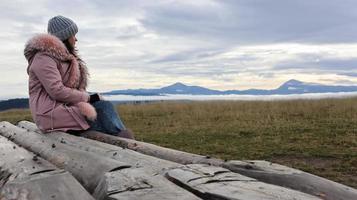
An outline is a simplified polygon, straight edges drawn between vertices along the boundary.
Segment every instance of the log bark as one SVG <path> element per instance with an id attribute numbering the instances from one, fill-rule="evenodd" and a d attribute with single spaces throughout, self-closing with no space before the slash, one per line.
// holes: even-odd
<path id="1" fill-rule="evenodd" d="M 0 136 L 0 195 L 0 199 L 49 199 L 60 200 L 64 199 L 75 200 L 94 200 L 92 196 L 82 187 L 72 175 L 65 171 L 58 169 L 52 164 L 19 146 L 2 136 Z"/>
<path id="2" fill-rule="evenodd" d="M 282 199 L 291 200 L 312 200 L 321 199 L 314 196 L 297 191 L 273 185 L 260 182 L 255 179 L 240 175 L 223 168 L 198 164 L 192 164 L 168 171 L 166 176 L 175 183 L 191 191 L 203 199 L 210 199 L 225 200 L 229 199 L 270 200 Z"/>

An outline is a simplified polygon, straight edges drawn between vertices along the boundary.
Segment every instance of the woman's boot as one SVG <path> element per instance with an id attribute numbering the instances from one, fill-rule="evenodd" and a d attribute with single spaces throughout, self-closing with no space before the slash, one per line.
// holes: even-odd
<path id="1" fill-rule="evenodd" d="M 115 136 L 126 138 L 135 140 L 134 135 L 134 133 L 129 129 L 124 129 L 126 130 L 122 130 Z"/>

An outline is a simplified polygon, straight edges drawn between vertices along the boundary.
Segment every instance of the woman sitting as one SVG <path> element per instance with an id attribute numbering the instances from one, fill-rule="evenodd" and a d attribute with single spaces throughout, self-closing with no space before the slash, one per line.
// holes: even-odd
<path id="1" fill-rule="evenodd" d="M 104 132 L 108 134 L 134 139 L 133 134 L 125 128 L 114 107 L 109 101 L 104 101 L 99 94 L 89 94 L 86 90 L 88 79 L 88 72 L 85 64 L 78 55 L 75 45 L 77 40 L 75 36 L 78 31 L 78 27 L 71 19 L 61 16 L 56 16 L 49 20 L 48 25 L 48 34 L 40 34 L 35 36 L 28 41 L 25 47 L 24 53 L 28 63 L 27 72 L 29 76 L 29 103 L 32 116 L 39 129 L 44 132 L 63 131 L 77 134 L 86 130 L 92 130 Z"/>

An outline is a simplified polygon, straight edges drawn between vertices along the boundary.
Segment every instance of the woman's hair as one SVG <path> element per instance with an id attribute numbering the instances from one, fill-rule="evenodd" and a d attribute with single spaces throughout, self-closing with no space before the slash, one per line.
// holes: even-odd
<path id="1" fill-rule="evenodd" d="M 76 49 L 75 47 L 74 47 L 70 44 L 68 39 L 67 39 L 63 41 L 62 41 L 65 45 L 67 49 L 69 52 L 70 53 L 74 55 L 75 55 L 77 50 Z"/>
<path id="2" fill-rule="evenodd" d="M 84 65 L 85 65 L 85 62 L 79 57 L 77 52 L 78 52 L 77 48 L 72 46 L 69 42 L 69 40 L 67 39 L 63 41 L 62 41 L 65 45 L 68 51 L 77 58 L 78 62 Z"/>

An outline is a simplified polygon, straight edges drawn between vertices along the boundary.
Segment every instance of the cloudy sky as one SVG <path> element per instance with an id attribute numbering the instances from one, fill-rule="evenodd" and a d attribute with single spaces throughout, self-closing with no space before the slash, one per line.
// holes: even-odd
<path id="1" fill-rule="evenodd" d="M 44 33 L 47 29 L 47 20 L 56 15 L 62 15 L 73 19 L 79 27 L 77 46 L 82 57 L 86 62 L 91 74 L 89 90 L 101 92 L 117 89 L 138 88 L 156 88 L 178 82 L 182 82 L 191 85 L 198 85 L 220 90 L 258 88 L 265 89 L 277 87 L 284 82 L 293 78 L 303 81 L 339 85 L 357 85 L 357 0 L 351 0 L 154 0 L 73 0 L 63 1 L 40 0 L 36 1 L 18 0 L 1 0 L 0 5 L 0 52 L 1 58 L 0 99 L 27 96 L 27 76 L 26 72 L 27 62 L 22 54 L 26 41 L 37 33 Z"/>

